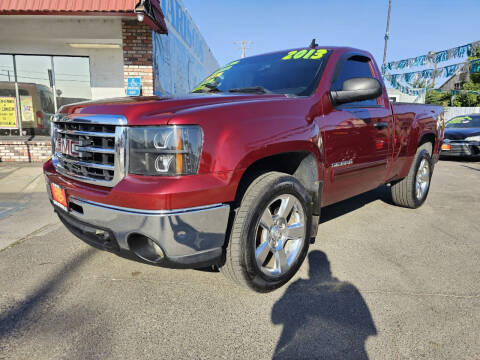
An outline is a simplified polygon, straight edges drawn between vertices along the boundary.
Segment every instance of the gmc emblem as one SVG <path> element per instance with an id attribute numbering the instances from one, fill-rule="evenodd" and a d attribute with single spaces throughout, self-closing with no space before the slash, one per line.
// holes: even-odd
<path id="1" fill-rule="evenodd" d="M 78 157 L 80 152 L 76 151 L 76 147 L 79 145 L 79 141 L 74 141 L 70 139 L 64 138 L 57 138 L 55 142 L 55 151 L 58 152 L 68 155 Z"/>

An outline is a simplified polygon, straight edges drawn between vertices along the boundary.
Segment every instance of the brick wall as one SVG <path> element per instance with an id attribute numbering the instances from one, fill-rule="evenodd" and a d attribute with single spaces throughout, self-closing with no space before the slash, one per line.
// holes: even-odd
<path id="1" fill-rule="evenodd" d="M 36 141 L 14 140 L 0 140 L 0 162 L 44 162 L 51 156 L 51 143 L 49 139 L 47 140 Z"/>
<path id="2" fill-rule="evenodd" d="M 143 23 L 136 20 L 122 20 L 122 33 L 123 43 L 124 65 L 124 82 L 126 88 L 128 77 L 141 77 L 142 81 L 142 95 L 146 96 L 153 95 L 153 70 L 152 47 L 152 29 Z"/>

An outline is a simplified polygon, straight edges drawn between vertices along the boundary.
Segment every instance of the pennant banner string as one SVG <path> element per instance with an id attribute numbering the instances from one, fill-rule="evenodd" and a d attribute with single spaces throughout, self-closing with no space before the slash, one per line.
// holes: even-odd
<path id="1" fill-rule="evenodd" d="M 397 80 L 402 80 L 409 83 L 425 79 L 430 79 L 442 77 L 450 77 L 460 70 L 466 71 L 469 67 L 471 73 L 480 73 L 480 59 L 476 59 L 467 62 L 459 63 L 437 68 L 438 69 L 428 69 L 412 72 L 401 73 L 395 74 L 386 74 L 383 76 L 387 79 L 393 78 Z"/>
<path id="2" fill-rule="evenodd" d="M 480 47 L 480 41 L 476 41 L 476 42 L 437 52 L 426 55 L 417 56 L 417 57 L 400 60 L 387 63 L 384 70 L 402 70 L 406 68 L 421 66 L 424 66 L 428 63 L 438 63 L 461 57 L 470 56 L 475 53 L 476 49 Z"/>
<path id="3" fill-rule="evenodd" d="M 467 62 L 455 64 L 435 69 L 428 69 L 420 71 L 400 74 L 385 74 L 384 79 L 390 83 L 392 87 L 408 95 L 419 96 L 425 94 L 428 88 L 413 88 L 403 85 L 398 81 L 412 82 L 424 79 L 432 79 L 435 71 L 435 78 L 444 75 L 448 77 L 453 75 L 458 70 L 470 68 L 470 73 L 480 73 L 480 58 Z"/>

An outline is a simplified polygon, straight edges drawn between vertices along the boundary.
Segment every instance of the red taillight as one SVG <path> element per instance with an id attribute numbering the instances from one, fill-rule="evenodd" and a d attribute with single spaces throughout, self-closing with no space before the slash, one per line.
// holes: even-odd
<path id="1" fill-rule="evenodd" d="M 43 126 L 42 122 L 43 118 L 43 114 L 42 111 L 38 111 L 36 112 L 37 120 L 37 124 L 39 128 L 42 128 Z"/>

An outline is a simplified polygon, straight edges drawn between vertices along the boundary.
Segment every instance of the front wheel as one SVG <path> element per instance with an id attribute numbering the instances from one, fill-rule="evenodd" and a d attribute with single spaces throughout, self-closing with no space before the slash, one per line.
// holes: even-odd
<path id="1" fill-rule="evenodd" d="M 262 175 L 253 181 L 246 191 L 236 212 L 228 245 L 226 251 L 225 265 L 219 269 L 228 278 L 241 285 L 246 286 L 258 292 L 266 292 L 271 291 L 285 284 L 295 274 L 302 263 L 308 251 L 312 219 L 310 202 L 306 190 L 293 176 L 276 172 L 271 172 Z"/>

